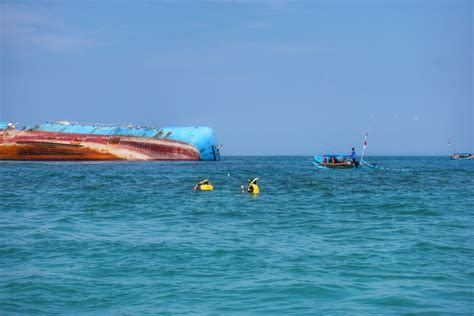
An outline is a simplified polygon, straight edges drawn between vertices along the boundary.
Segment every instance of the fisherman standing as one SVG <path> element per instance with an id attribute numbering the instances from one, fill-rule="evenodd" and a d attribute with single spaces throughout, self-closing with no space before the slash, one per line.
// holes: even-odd
<path id="1" fill-rule="evenodd" d="M 351 153 L 351 162 L 354 163 L 356 162 L 356 153 L 354 148 L 352 148 Z"/>
<path id="2" fill-rule="evenodd" d="M 352 148 L 350 158 L 351 156 L 351 164 L 355 165 L 356 168 L 358 168 L 360 164 L 357 160 L 356 157 L 356 153 L 354 148 Z"/>

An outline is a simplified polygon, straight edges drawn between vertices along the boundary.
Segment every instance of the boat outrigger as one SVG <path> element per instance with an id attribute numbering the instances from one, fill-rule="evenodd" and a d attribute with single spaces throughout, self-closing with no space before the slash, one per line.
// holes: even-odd
<path id="1" fill-rule="evenodd" d="M 450 160 L 469 160 L 474 159 L 474 158 L 473 154 L 469 153 L 454 153 L 451 157 L 450 155 Z"/>

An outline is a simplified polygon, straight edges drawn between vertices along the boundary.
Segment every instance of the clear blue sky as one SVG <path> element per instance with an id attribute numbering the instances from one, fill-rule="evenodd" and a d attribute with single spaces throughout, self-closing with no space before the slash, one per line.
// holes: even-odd
<path id="1" fill-rule="evenodd" d="M 369 131 L 369 154 L 446 154 L 452 151 L 474 151 L 473 74 L 473 1 L 345 1 L 223 0 L 193 1 L 189 0 L 145 1 L 0 1 L 0 120 L 29 124 L 62 119 L 84 122 L 119 124 L 130 123 L 153 126 L 185 126 L 204 125 L 214 127 L 226 155 L 253 154 L 312 154 L 324 151 L 329 144 L 332 151 L 349 151 L 352 145 L 360 151 L 365 130 Z M 447 146 L 448 138 L 454 143 L 451 149 Z"/>

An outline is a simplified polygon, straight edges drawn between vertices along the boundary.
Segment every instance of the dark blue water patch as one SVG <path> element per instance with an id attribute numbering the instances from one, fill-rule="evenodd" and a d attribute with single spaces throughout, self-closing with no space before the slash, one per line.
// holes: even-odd
<path id="1" fill-rule="evenodd" d="M 214 314 L 236 313 L 301 314 L 472 313 L 474 298 L 474 163 L 448 161 L 446 157 L 376 157 L 385 169 L 335 170 L 317 170 L 311 166 L 311 157 L 235 157 L 216 162 L 135 162 L 80 163 L 0 162 L 0 180 L 5 184 L 0 191 L 0 314 L 48 314 L 52 313 L 107 314 L 207 313 Z M 240 193 L 240 186 L 258 175 L 262 192 L 258 197 Z M 191 187 L 202 178 L 210 178 L 216 189 L 211 192 L 194 192 Z"/>

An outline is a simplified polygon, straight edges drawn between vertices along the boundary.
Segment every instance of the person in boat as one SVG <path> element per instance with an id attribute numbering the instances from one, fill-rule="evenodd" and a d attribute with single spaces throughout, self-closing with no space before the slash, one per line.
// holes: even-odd
<path id="1" fill-rule="evenodd" d="M 260 178 L 253 178 L 255 179 L 251 180 L 248 181 L 247 192 L 251 194 L 258 194 L 260 193 L 260 189 L 257 183 L 257 180 Z M 241 186 L 241 190 L 243 194 L 244 193 L 243 186 Z"/>
<path id="2" fill-rule="evenodd" d="M 352 147 L 351 154 L 351 163 L 354 164 L 355 164 L 355 163 L 357 160 L 357 158 L 354 147 Z"/>
<path id="3" fill-rule="evenodd" d="M 350 163 L 354 165 L 355 165 L 356 168 L 359 167 L 360 163 L 357 161 L 356 157 L 356 153 L 354 148 L 352 148 L 350 158 L 351 159 Z"/>
<path id="4" fill-rule="evenodd" d="M 204 179 L 204 180 L 198 182 L 193 188 L 195 191 L 199 189 L 199 190 L 206 191 L 211 191 L 213 190 L 213 186 L 209 180 L 208 179 Z"/>

